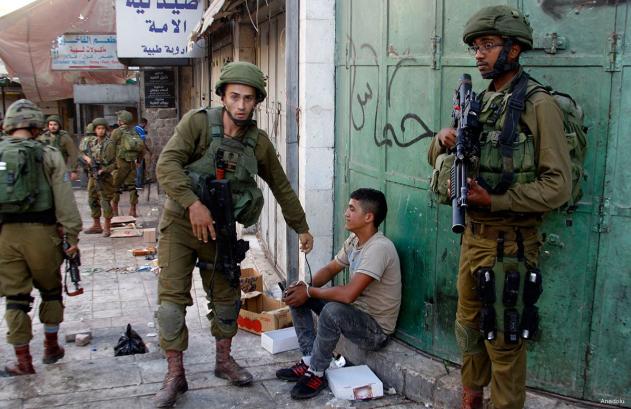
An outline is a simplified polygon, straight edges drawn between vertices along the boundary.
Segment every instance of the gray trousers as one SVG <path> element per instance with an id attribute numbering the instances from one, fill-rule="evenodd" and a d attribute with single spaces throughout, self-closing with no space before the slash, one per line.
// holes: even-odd
<path id="1" fill-rule="evenodd" d="M 385 346 L 389 338 L 383 331 L 379 324 L 369 315 L 351 305 L 337 302 L 309 298 L 303 306 L 290 308 L 301 351 L 304 356 L 311 355 L 310 367 L 318 372 L 326 370 L 329 366 L 333 352 L 339 339 L 342 334 L 353 343 L 366 350 L 377 350 Z M 312 311 L 319 316 L 316 334 Z"/>

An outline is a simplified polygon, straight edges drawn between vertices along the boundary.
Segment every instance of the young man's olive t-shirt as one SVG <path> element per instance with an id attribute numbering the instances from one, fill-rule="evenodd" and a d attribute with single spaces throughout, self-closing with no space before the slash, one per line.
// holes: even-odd
<path id="1" fill-rule="evenodd" d="M 351 278 L 357 273 L 366 274 L 374 279 L 357 298 L 352 305 L 373 317 L 386 334 L 392 334 L 395 329 L 401 302 L 401 274 L 399 258 L 394 245 L 383 233 L 379 231 L 361 246 L 357 247 L 358 239 L 355 234 L 351 234 L 335 257 L 336 261 L 350 270 Z"/>

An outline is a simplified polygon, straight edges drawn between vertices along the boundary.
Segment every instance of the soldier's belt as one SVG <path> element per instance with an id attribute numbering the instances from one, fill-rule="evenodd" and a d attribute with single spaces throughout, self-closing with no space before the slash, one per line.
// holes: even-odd
<path id="1" fill-rule="evenodd" d="M 526 240 L 530 237 L 538 235 L 538 229 L 535 227 L 507 226 L 496 226 L 473 222 L 468 222 L 467 227 L 474 235 L 491 240 L 496 240 L 502 232 L 504 235 L 504 240 L 509 241 L 517 241 L 517 233 L 520 232 L 524 240 Z"/>

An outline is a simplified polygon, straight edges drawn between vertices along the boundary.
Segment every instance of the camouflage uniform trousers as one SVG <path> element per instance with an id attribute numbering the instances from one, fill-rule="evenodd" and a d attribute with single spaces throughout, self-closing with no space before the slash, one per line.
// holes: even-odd
<path id="1" fill-rule="evenodd" d="M 113 174 L 114 179 L 113 180 L 114 185 L 118 191 L 114 194 L 113 201 L 117 204 L 120 200 L 120 194 L 125 191 L 130 191 L 130 204 L 135 206 L 138 202 L 138 194 L 135 188 L 136 167 L 134 162 L 129 162 L 117 157 L 116 161 L 117 165 L 117 169 Z"/>
<path id="2" fill-rule="evenodd" d="M 7 297 L 7 308 L 5 314 L 5 318 L 7 325 L 7 343 L 14 345 L 21 345 L 28 344 L 32 338 L 32 324 L 30 316 L 21 307 L 25 309 L 29 307 L 30 301 L 23 298 L 29 295 L 34 287 L 40 291 L 42 301 L 39 307 L 39 321 L 50 326 L 57 325 L 63 321 L 62 285 L 60 267 L 63 261 L 62 250 L 62 242 L 55 225 L 47 225 L 35 223 L 6 223 L 1 226 L 0 237 L 0 296 Z"/>
<path id="3" fill-rule="evenodd" d="M 211 264 L 215 262 L 215 242 L 204 243 L 196 238 L 193 234 L 187 211 L 183 214 L 165 209 L 159 227 L 160 232 L 158 250 L 158 256 L 160 271 L 158 285 L 158 320 L 160 327 L 160 345 L 165 350 L 185 351 L 188 346 L 188 332 L 185 321 L 185 308 L 193 304 L 191 293 L 193 273 L 197 259 Z M 221 273 L 210 270 L 200 270 L 203 287 L 206 292 L 210 313 L 206 316 L 211 322 L 211 334 L 218 338 L 230 338 L 236 335 L 238 313 L 240 309 L 240 289 L 232 287 Z"/>
<path id="4" fill-rule="evenodd" d="M 101 173 L 101 184 L 102 188 L 99 194 L 100 206 L 102 210 L 104 218 L 113 218 L 113 212 L 111 204 L 113 200 L 116 193 L 116 189 L 113 182 L 113 177 L 108 173 Z"/>
<path id="5" fill-rule="evenodd" d="M 491 267 L 495 265 L 497 252 L 497 234 L 485 233 L 483 229 L 474 233 L 468 225 L 463 236 L 457 285 L 458 291 L 458 302 L 456 318 L 456 337 L 463 354 L 463 363 L 461 371 L 462 384 L 475 390 L 479 390 L 491 383 L 491 399 L 495 409 L 522 409 L 525 401 L 526 365 L 526 344 L 521 338 L 517 344 L 508 344 L 504 342 L 504 336 L 499 324 L 496 339 L 487 342 L 479 331 L 479 315 L 482 304 L 478 297 L 475 273 L 479 267 Z M 541 240 L 535 227 L 522 228 L 525 258 L 533 266 L 537 265 Z M 505 237 L 504 251 L 505 257 L 515 257 L 517 253 L 517 245 L 514 232 L 510 226 L 501 226 L 509 232 Z M 501 289 L 503 284 L 496 281 L 496 286 Z M 496 304 L 501 302 L 501 296 Z"/>
<path id="6" fill-rule="evenodd" d="M 90 175 L 88 181 L 87 189 L 88 191 L 88 201 L 91 212 L 91 218 L 101 218 L 101 210 L 100 197 L 97 186 L 96 178 Z"/>

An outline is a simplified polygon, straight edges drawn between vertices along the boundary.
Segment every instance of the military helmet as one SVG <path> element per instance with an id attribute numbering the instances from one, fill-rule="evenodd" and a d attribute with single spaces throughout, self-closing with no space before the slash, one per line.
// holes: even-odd
<path id="1" fill-rule="evenodd" d="M 57 115 L 51 115 L 47 117 L 46 122 L 47 123 L 51 121 L 57 122 L 60 126 L 61 124 L 61 118 Z"/>
<path id="2" fill-rule="evenodd" d="M 105 126 L 107 129 L 108 124 L 106 119 L 101 117 L 97 118 L 96 118 L 92 121 L 92 125 L 94 126 L 95 129 L 97 126 Z"/>
<path id="3" fill-rule="evenodd" d="M 133 119 L 133 116 L 129 111 L 123 110 L 117 112 L 117 119 L 127 124 L 131 123 Z"/>
<path id="4" fill-rule="evenodd" d="M 11 104 L 6 111 L 3 127 L 4 131 L 9 132 L 17 129 L 28 128 L 42 128 L 44 125 L 44 114 L 32 101 L 25 99 L 21 99 Z"/>
<path id="5" fill-rule="evenodd" d="M 508 6 L 498 5 L 483 8 L 473 15 L 466 23 L 463 34 L 463 41 L 467 44 L 471 44 L 475 38 L 486 35 L 496 35 L 513 38 L 522 45 L 524 50 L 532 49 L 533 45 L 532 29 L 528 20 L 519 10 Z"/>
<path id="6" fill-rule="evenodd" d="M 93 123 L 90 123 L 86 126 L 85 131 L 86 135 L 93 135 L 95 134 L 94 130 L 94 126 Z"/>
<path id="7" fill-rule="evenodd" d="M 265 89 L 266 85 L 266 81 L 263 72 L 255 65 L 250 63 L 238 61 L 229 63 L 222 68 L 219 79 L 215 85 L 215 93 L 220 96 L 223 96 L 225 86 L 229 84 L 241 84 L 253 87 L 257 92 L 257 103 L 262 101 L 266 98 L 267 94 Z"/>

